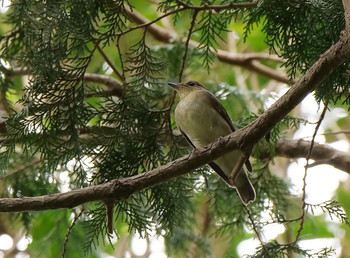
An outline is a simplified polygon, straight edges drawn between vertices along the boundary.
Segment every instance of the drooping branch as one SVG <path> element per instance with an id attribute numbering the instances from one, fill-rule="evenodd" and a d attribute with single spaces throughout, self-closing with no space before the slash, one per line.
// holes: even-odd
<path id="1" fill-rule="evenodd" d="M 190 154 L 148 172 L 127 178 L 113 180 L 107 183 L 68 192 L 37 197 L 7 198 L 0 199 L 0 212 L 14 212 L 66 208 L 70 208 L 87 202 L 98 201 L 103 201 L 107 199 L 112 199 L 119 200 L 127 198 L 132 194 L 182 175 L 187 173 L 205 164 L 234 149 L 240 148 L 241 150 L 249 153 L 255 144 L 261 139 L 284 117 L 299 103 L 334 71 L 338 67 L 346 61 L 350 59 L 350 41 L 349 37 L 342 37 L 337 43 L 329 48 L 298 82 L 297 82 L 262 115 L 249 125 L 225 137 L 219 139 L 205 148 L 194 150 Z"/>
<path id="2" fill-rule="evenodd" d="M 301 207 L 302 213 L 299 222 L 299 228 L 296 234 L 295 240 L 294 240 L 293 244 L 296 245 L 300 238 L 302 232 L 304 228 L 305 224 L 306 206 L 306 200 L 305 202 L 306 194 L 306 181 L 308 173 L 309 160 L 310 160 L 313 150 L 315 142 L 315 138 L 323 120 L 326 114 L 328 107 L 328 102 L 327 102 L 324 107 L 322 112 L 316 125 L 314 131 L 308 152 L 306 158 L 306 165 L 304 169 L 304 174 L 302 182 L 303 182 L 302 192 L 301 203 Z"/>

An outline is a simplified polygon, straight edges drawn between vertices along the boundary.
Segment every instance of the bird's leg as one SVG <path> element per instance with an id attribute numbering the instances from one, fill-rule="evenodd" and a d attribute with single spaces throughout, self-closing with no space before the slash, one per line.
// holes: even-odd
<path id="1" fill-rule="evenodd" d="M 234 169 L 232 170 L 231 174 L 228 179 L 231 184 L 234 185 L 235 180 L 238 174 L 241 170 L 243 166 L 247 159 L 247 156 L 243 153 L 242 152 L 238 161 L 235 165 Z"/>

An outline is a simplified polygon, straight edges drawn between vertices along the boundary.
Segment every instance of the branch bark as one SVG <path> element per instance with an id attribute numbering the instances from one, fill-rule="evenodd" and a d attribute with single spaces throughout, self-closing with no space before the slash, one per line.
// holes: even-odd
<path id="1" fill-rule="evenodd" d="M 310 158 L 316 161 L 309 166 L 314 166 L 324 164 L 332 165 L 334 167 L 350 174 L 350 153 L 338 150 L 330 146 L 323 144 L 314 143 L 313 151 L 312 152 Z M 288 158 L 306 158 L 310 149 L 311 142 L 300 139 L 298 140 L 291 140 L 283 139 L 277 144 L 276 149 L 276 156 L 280 156 Z"/>
<path id="2" fill-rule="evenodd" d="M 121 97 L 123 94 L 124 88 L 121 82 L 120 82 L 112 77 L 106 75 L 94 74 L 89 73 L 85 73 L 84 75 L 84 79 L 89 82 L 92 82 L 105 85 L 109 88 L 110 92 L 109 93 L 114 96 Z"/>
<path id="3" fill-rule="evenodd" d="M 350 1 L 348 0 L 342 0 L 344 8 L 344 9 L 345 22 L 346 26 L 345 30 L 349 36 L 350 32 Z"/>
<path id="4" fill-rule="evenodd" d="M 14 198 L 6 198 L 0 199 L 0 212 L 33 211 L 64 208 L 69 208 L 89 202 L 96 201 L 102 201 L 109 199 L 122 200 L 137 192 L 180 176 L 208 163 L 209 162 L 234 149 L 240 148 L 244 152 L 249 153 L 255 144 L 267 134 L 274 126 L 323 81 L 338 67 L 346 61 L 350 59 L 350 38 L 343 36 L 337 43 L 329 48 L 299 81 L 297 82 L 262 115 L 249 125 L 225 137 L 219 139 L 205 148 L 193 150 L 190 154 L 148 172 L 127 178 L 113 180 L 107 183 L 75 190 L 65 193 L 52 194 L 47 196 Z"/>

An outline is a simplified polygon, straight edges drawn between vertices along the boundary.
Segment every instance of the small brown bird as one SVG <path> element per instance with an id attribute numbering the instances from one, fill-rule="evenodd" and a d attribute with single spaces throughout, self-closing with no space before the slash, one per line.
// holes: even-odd
<path id="1" fill-rule="evenodd" d="M 175 119 L 177 126 L 191 145 L 195 148 L 201 148 L 208 145 L 216 140 L 221 136 L 225 136 L 235 131 L 232 122 L 224 108 L 211 92 L 210 92 L 202 85 L 195 81 L 191 81 L 184 83 L 167 83 L 177 91 L 180 97 L 180 101 L 175 110 Z M 240 150 L 234 150 L 209 163 L 209 166 L 228 184 L 232 187 L 236 188 L 240 198 L 245 205 L 255 200 L 255 191 L 243 168 L 239 172 L 233 184 L 230 182 L 229 177 L 241 155 Z M 246 166 L 248 170 L 251 170 L 251 166 L 248 160 Z"/>

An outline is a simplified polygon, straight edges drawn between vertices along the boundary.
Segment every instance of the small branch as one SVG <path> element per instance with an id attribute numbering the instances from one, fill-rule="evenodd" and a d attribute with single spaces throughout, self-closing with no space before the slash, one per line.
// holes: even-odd
<path id="1" fill-rule="evenodd" d="M 259 1 L 254 2 L 242 3 L 231 3 L 223 5 L 211 5 L 197 6 L 193 6 L 183 2 L 179 0 L 175 0 L 184 7 L 188 9 L 196 10 L 199 11 L 214 10 L 218 12 L 222 11 L 223 10 L 231 9 L 246 8 L 255 7 L 258 5 Z"/>
<path id="2" fill-rule="evenodd" d="M 183 81 L 182 80 L 183 73 L 185 68 L 187 56 L 188 52 L 189 44 L 191 37 L 195 24 L 196 19 L 198 12 L 196 9 L 193 14 L 191 24 L 189 30 L 187 39 L 185 45 L 185 51 L 183 57 L 182 65 L 179 74 L 179 82 Z"/>
<path id="3" fill-rule="evenodd" d="M 171 30 L 166 29 L 156 24 L 150 24 L 150 21 L 146 18 L 140 14 L 135 11 L 131 11 L 130 9 L 127 9 L 128 14 L 131 19 L 137 24 L 141 25 L 148 26 L 147 31 L 151 33 L 154 38 L 162 42 L 168 43 L 173 39 L 178 38 L 177 34 Z"/>
<path id="4" fill-rule="evenodd" d="M 124 88 L 120 81 L 117 80 L 112 77 L 106 75 L 94 74 L 89 73 L 85 73 L 84 78 L 86 81 L 91 82 L 97 83 L 106 85 L 110 90 L 111 95 L 114 95 L 120 97 L 124 94 L 123 93 Z"/>
<path id="5" fill-rule="evenodd" d="M 119 79 L 123 80 L 123 78 L 122 74 L 121 74 L 113 63 L 106 54 L 103 50 L 98 44 L 97 47 L 97 48 L 100 53 L 104 59 L 114 72 L 119 78 Z"/>
<path id="6" fill-rule="evenodd" d="M 12 171 L 0 177 L 1 181 L 2 180 L 8 177 L 12 176 L 25 170 L 28 168 L 33 166 L 41 162 L 41 160 L 39 159 L 34 159 L 34 160 L 28 163 L 23 165 Z"/>
<path id="7" fill-rule="evenodd" d="M 271 258 L 271 257 L 265 245 L 262 240 L 259 232 L 255 223 L 254 219 L 253 219 L 251 214 L 248 208 L 249 207 L 247 207 L 243 205 L 243 207 L 247 214 L 252 226 L 255 233 L 265 253 L 267 257 Z"/>
<path id="8" fill-rule="evenodd" d="M 7 118 L 11 113 L 11 109 L 9 108 L 9 104 L 7 98 L 6 99 L 6 94 L 3 94 L 1 91 L 0 95 L 0 99 L 2 103 L 3 109 L 5 111 Z"/>
<path id="9" fill-rule="evenodd" d="M 121 65 L 122 72 L 121 77 L 121 79 L 123 83 L 124 86 L 125 84 L 125 74 L 124 63 L 121 49 L 120 44 L 120 38 L 122 37 L 118 37 L 117 40 L 117 45 L 118 53 Z"/>
<path id="10" fill-rule="evenodd" d="M 275 80 L 289 85 L 293 83 L 293 81 L 292 81 L 282 73 L 276 71 L 276 70 L 262 64 L 253 59 L 249 56 L 248 55 L 247 60 L 244 56 L 242 61 L 238 61 L 235 59 L 230 58 L 230 53 L 229 55 L 227 51 L 221 52 L 223 51 L 218 51 L 217 56 L 220 61 L 230 64 L 235 65 L 237 65 L 247 69 L 255 72 L 268 78 L 274 79 Z M 258 55 L 257 58 L 259 58 Z"/>
<path id="11" fill-rule="evenodd" d="M 327 164 L 333 166 L 338 169 L 350 174 L 350 152 L 340 151 L 326 144 L 322 144 L 314 143 L 313 150 L 311 154 L 310 159 L 315 160 L 314 163 L 309 164 L 309 168 L 310 167 L 322 164 Z M 307 158 L 308 152 L 312 143 L 301 139 L 297 140 L 292 140 L 284 139 L 279 141 L 276 147 L 276 156 L 280 156 L 293 159 L 298 158 Z"/>
<path id="12" fill-rule="evenodd" d="M 85 72 L 84 77 L 85 81 L 92 82 L 105 85 L 110 89 L 112 94 L 116 96 L 121 97 L 123 93 L 124 88 L 121 82 L 117 80 L 110 76 L 98 74 L 86 73 Z M 12 77 L 22 76 L 31 74 L 30 73 L 30 71 L 26 68 L 13 68 L 11 69 L 6 71 L 6 75 Z M 1 128 L 0 131 L 1 133 Z"/>
<path id="13" fill-rule="evenodd" d="M 69 228 L 65 237 L 65 239 L 63 247 L 62 258 L 64 258 L 66 253 L 66 249 L 69 237 L 73 228 L 76 223 L 78 219 L 82 214 L 84 210 L 84 209 L 83 207 L 79 214 L 75 216 L 74 220 L 72 222 L 71 226 Z"/>
<path id="14" fill-rule="evenodd" d="M 345 134 L 350 134 L 350 130 L 340 130 L 338 131 L 331 132 L 327 132 L 319 134 L 318 133 L 319 137 L 321 135 L 330 135 Z M 307 138 L 306 136 L 305 138 Z"/>
<path id="15" fill-rule="evenodd" d="M 304 227 L 305 218 L 306 210 L 305 211 L 306 205 L 305 199 L 306 197 L 306 181 L 308 166 L 308 164 L 312 154 L 315 141 L 315 138 L 323 120 L 324 120 L 325 115 L 328 108 L 328 104 L 329 103 L 325 104 L 324 108 L 321 114 L 318 122 L 315 128 L 315 130 L 311 141 L 309 150 L 306 159 L 306 163 L 304 175 L 303 179 L 302 198 L 302 213 L 300 222 L 300 226 L 297 232 L 296 238 L 295 239 L 294 244 L 296 244 L 300 237 L 302 231 Z"/>

